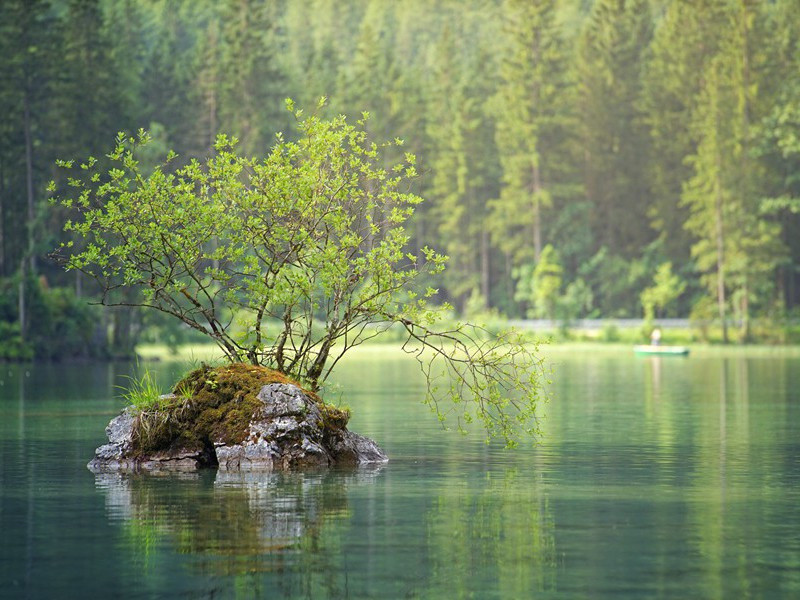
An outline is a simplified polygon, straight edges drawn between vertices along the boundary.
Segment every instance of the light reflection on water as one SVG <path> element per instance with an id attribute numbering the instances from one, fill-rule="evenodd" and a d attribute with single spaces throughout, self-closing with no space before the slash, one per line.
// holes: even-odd
<path id="1" fill-rule="evenodd" d="M 120 407 L 112 392 L 135 367 L 118 365 L 3 367 L 0 402 L 0 597 L 182 597 L 441 598 L 797 597 L 800 593 L 800 360 L 794 358 L 705 355 L 683 359 L 634 358 L 627 353 L 553 352 L 556 373 L 540 446 L 511 452 L 483 444 L 479 437 L 442 433 L 419 400 L 423 388 L 412 363 L 385 351 L 344 363 L 338 377 L 344 399 L 353 409 L 352 429 L 378 439 L 393 460 L 382 468 L 286 474 L 231 475 L 212 471 L 182 476 L 94 476 L 84 468 L 108 420 Z M 156 366 L 165 387 L 178 376 L 181 367 L 167 364 Z"/>

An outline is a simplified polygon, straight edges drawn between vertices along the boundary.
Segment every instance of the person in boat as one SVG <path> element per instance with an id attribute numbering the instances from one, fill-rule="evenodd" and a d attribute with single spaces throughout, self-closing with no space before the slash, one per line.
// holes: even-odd
<path id="1" fill-rule="evenodd" d="M 657 327 L 652 330 L 651 336 L 651 345 L 655 346 L 659 346 L 661 342 L 661 329 Z"/>

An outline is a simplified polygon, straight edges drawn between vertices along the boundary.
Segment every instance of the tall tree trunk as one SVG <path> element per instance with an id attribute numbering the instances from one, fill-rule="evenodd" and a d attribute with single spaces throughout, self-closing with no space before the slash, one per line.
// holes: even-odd
<path id="1" fill-rule="evenodd" d="M 742 85 L 740 89 L 740 108 L 742 116 L 741 149 L 741 175 L 744 179 L 740 192 L 744 195 L 742 202 L 746 212 L 750 212 L 751 184 L 751 177 L 749 159 L 750 133 L 749 129 L 750 117 L 749 89 L 750 85 L 749 50 L 748 17 L 748 0 L 742 0 L 741 4 L 740 19 L 742 42 Z M 749 272 L 749 257 L 745 252 L 744 279 L 741 306 L 741 324 L 740 335 L 743 341 L 747 341 L 750 335 L 748 270 Z"/>
<path id="2" fill-rule="evenodd" d="M 724 344 L 729 342 L 726 318 L 725 277 L 724 252 L 724 236 L 723 225 L 721 184 L 719 180 L 719 172 L 717 172 L 716 179 L 715 217 L 716 239 L 717 267 L 717 296 L 719 317 L 721 322 Z"/>
<path id="3" fill-rule="evenodd" d="M 34 220 L 35 216 L 34 203 L 33 174 L 33 156 L 31 126 L 30 105 L 29 92 L 26 87 L 23 94 L 23 124 L 25 143 L 26 177 L 27 207 L 27 252 L 31 273 L 36 273 L 36 260 L 34 250 Z"/>
<path id="4" fill-rule="evenodd" d="M 714 182 L 715 204 L 715 235 L 717 266 L 717 299 L 719 316 L 722 328 L 723 341 L 726 345 L 729 341 L 727 325 L 725 286 L 724 242 L 722 176 L 722 159 L 719 138 L 721 127 L 718 100 L 719 87 L 717 73 L 715 69 L 713 82 L 715 94 L 714 99 L 715 168 Z"/>
<path id="5" fill-rule="evenodd" d="M 490 270 L 489 235 L 488 229 L 484 226 L 481 232 L 481 290 L 484 301 L 484 307 L 489 307 L 490 282 Z"/>
<path id="6" fill-rule="evenodd" d="M 0 278 L 6 275 L 5 263 L 5 235 L 4 237 L 5 225 L 4 198 L 5 186 L 4 171 L 2 163 L 0 163 Z"/>
<path id="7" fill-rule="evenodd" d="M 508 306 L 510 307 L 514 306 L 514 295 L 512 271 L 513 271 L 511 256 L 509 252 L 505 252 L 505 275 L 504 279 L 506 284 L 506 296 L 508 300 Z"/>
<path id="8" fill-rule="evenodd" d="M 742 341 L 746 342 L 750 340 L 751 329 L 750 329 L 749 306 L 749 287 L 747 279 L 747 275 L 745 275 L 745 280 L 743 286 L 741 302 L 741 319 L 740 336 Z"/>
<path id="9" fill-rule="evenodd" d="M 537 263 L 539 261 L 542 249 L 541 230 L 541 196 L 542 186 L 540 169 L 537 160 L 536 164 L 534 164 L 532 172 L 533 178 L 533 216 L 534 220 L 533 225 L 534 256 Z"/>
<path id="10" fill-rule="evenodd" d="M 115 308 L 113 312 L 112 355 L 116 358 L 128 358 L 133 356 L 133 338 L 132 334 L 133 318 L 133 309 L 126 306 Z"/>
<path id="11" fill-rule="evenodd" d="M 25 285 L 27 277 L 27 259 L 24 255 L 20 262 L 20 279 L 18 289 L 18 312 L 20 335 L 21 341 L 24 343 L 26 339 L 27 327 L 26 302 L 25 289 Z"/>

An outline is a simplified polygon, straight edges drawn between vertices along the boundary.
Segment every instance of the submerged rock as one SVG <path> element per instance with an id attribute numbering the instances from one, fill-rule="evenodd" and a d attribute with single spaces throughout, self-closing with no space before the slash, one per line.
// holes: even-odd
<path id="1" fill-rule="evenodd" d="M 106 428 L 109 443 L 99 447 L 87 468 L 95 472 L 138 471 L 189 471 L 204 467 L 217 467 L 221 470 L 250 470 L 267 471 L 312 467 L 324 467 L 341 464 L 352 465 L 387 462 L 387 457 L 374 441 L 346 429 L 349 413 L 325 404 L 314 395 L 274 371 L 248 365 L 232 365 L 215 369 L 204 367 L 195 371 L 176 386 L 176 393 L 161 397 L 157 407 L 146 410 L 129 408 L 113 419 Z"/>

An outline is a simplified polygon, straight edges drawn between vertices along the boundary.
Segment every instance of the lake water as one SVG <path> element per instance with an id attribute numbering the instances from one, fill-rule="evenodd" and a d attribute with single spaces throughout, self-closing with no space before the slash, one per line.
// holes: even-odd
<path id="1" fill-rule="evenodd" d="M 0 365 L 0 598 L 800 598 L 800 360 L 797 353 L 699 352 L 688 358 L 637 358 L 628 350 L 552 349 L 548 354 L 555 368 L 551 402 L 543 407 L 541 446 L 510 451 L 484 444 L 480 436 L 443 432 L 419 400 L 423 389 L 414 361 L 379 347 L 361 352 L 338 371 L 339 392 L 354 412 L 350 428 L 378 440 L 392 460 L 381 468 L 288 474 L 224 475 L 210 471 L 194 476 L 95 476 L 85 468 L 110 418 L 122 407 L 115 390 L 136 367 L 129 365 Z M 170 363 L 149 364 L 167 388 L 186 367 Z"/>

